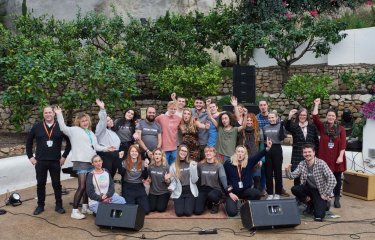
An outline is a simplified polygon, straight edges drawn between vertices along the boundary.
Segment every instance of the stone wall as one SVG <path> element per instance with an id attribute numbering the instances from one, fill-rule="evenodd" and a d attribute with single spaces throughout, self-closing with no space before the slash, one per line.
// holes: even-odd
<path id="1" fill-rule="evenodd" d="M 339 80 L 339 74 L 351 70 L 355 73 L 364 73 L 370 70 L 375 65 L 361 64 L 355 65 L 341 65 L 337 66 L 319 65 L 292 66 L 291 70 L 291 74 L 300 74 L 304 73 L 317 74 L 327 74 L 333 77 L 338 90 L 331 95 L 330 99 L 323 102 L 321 114 L 324 114 L 329 105 L 338 107 L 340 117 L 344 108 L 348 108 L 354 113 L 358 113 L 363 102 L 368 102 L 371 96 L 365 92 L 365 86 L 359 86 L 355 94 L 348 94 L 344 87 Z M 257 79 L 256 90 L 258 97 L 266 98 L 269 102 L 270 108 L 276 110 L 285 117 L 291 108 L 298 108 L 298 103 L 289 101 L 282 92 L 281 83 L 281 73 L 278 67 L 268 67 L 266 68 L 258 68 L 256 76 Z M 138 75 L 138 85 L 142 90 L 141 95 L 135 99 L 135 107 L 138 111 L 142 108 L 152 105 L 158 108 L 158 113 L 166 112 L 166 103 L 170 100 L 166 97 L 160 97 L 157 90 L 153 86 L 147 75 Z M 11 110 L 0 105 L 0 132 L 14 132 L 15 128 L 11 126 L 9 121 Z M 219 95 L 230 95 L 232 92 L 232 79 L 227 77 L 221 83 Z M 31 127 L 41 116 L 36 107 L 32 112 L 31 116 L 25 124 L 23 130 L 28 131 Z M 93 122 L 97 122 L 97 107 L 93 107 L 92 111 L 88 112 L 94 117 Z M 123 110 L 118 110 L 112 115 L 116 118 L 123 116 Z M 354 114 L 354 117 L 358 117 L 360 114 Z"/>

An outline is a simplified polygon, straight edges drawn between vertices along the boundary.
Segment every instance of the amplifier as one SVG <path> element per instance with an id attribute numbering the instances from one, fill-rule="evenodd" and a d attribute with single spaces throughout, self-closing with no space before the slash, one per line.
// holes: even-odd
<path id="1" fill-rule="evenodd" d="M 365 200 L 375 200 L 375 175 L 371 175 L 366 173 L 357 172 L 348 170 L 349 171 L 344 172 L 343 190 L 343 194 L 346 195 L 357 198 Z"/>

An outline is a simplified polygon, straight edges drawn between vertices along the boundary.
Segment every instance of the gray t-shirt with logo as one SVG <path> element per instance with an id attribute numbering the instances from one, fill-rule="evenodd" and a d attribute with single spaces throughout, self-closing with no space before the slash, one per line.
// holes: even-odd
<path id="1" fill-rule="evenodd" d="M 154 121 L 152 122 L 147 121 L 149 120 L 142 120 L 137 124 L 136 129 L 142 131 L 141 136 L 142 141 L 143 141 L 146 146 L 150 151 L 154 150 L 157 146 L 158 142 L 158 134 L 161 134 L 162 131 L 160 125 Z"/>
<path id="2" fill-rule="evenodd" d="M 160 166 L 152 165 L 148 167 L 149 178 L 150 177 L 151 178 L 150 193 L 151 194 L 155 195 L 159 195 L 164 194 L 169 192 L 168 189 L 168 185 L 165 181 L 164 179 L 164 175 L 169 172 L 169 167 L 168 165 L 164 166 Z"/>

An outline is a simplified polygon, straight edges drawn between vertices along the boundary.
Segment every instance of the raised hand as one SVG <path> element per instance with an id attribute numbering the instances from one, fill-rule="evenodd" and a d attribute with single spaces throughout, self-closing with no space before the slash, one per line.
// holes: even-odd
<path id="1" fill-rule="evenodd" d="M 55 114 L 62 114 L 62 109 L 58 106 L 57 105 L 54 109 Z"/>
<path id="2" fill-rule="evenodd" d="M 291 111 L 290 109 L 289 115 L 289 119 L 291 119 L 293 115 L 295 115 L 297 113 L 297 109 L 292 109 Z"/>
<path id="3" fill-rule="evenodd" d="M 314 105 L 320 105 L 321 101 L 321 100 L 322 99 L 318 98 L 314 100 Z"/>
<path id="4" fill-rule="evenodd" d="M 104 109 L 105 104 L 104 103 L 104 102 L 99 99 L 96 99 L 96 104 L 101 108 L 99 109 Z"/>
<path id="5" fill-rule="evenodd" d="M 266 146 L 266 151 L 269 151 L 271 149 L 272 145 L 272 140 L 271 139 L 267 137 L 266 143 L 267 147 Z"/>
<path id="6" fill-rule="evenodd" d="M 171 181 L 170 180 L 171 174 L 169 173 L 165 173 L 164 177 L 164 181 L 167 182 Z"/>
<path id="7" fill-rule="evenodd" d="M 231 100 L 230 101 L 232 106 L 237 107 L 238 103 L 237 98 L 235 96 L 231 96 Z"/>
<path id="8" fill-rule="evenodd" d="M 206 98 L 206 107 L 208 108 L 212 101 L 209 97 L 207 100 Z"/>
<path id="9" fill-rule="evenodd" d="M 147 168 L 148 168 L 150 162 L 148 158 L 147 157 L 144 161 L 144 167 Z"/>
<path id="10" fill-rule="evenodd" d="M 174 91 L 171 95 L 171 99 L 174 101 L 176 101 L 176 94 Z"/>

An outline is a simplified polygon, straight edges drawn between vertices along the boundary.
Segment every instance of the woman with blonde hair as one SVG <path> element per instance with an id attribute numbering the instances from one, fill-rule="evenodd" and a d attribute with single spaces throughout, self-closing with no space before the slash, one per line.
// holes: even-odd
<path id="1" fill-rule="evenodd" d="M 182 144 L 184 144 L 188 147 L 189 151 L 189 155 L 191 159 L 197 161 L 199 160 L 200 152 L 200 145 L 198 135 L 198 128 L 203 128 L 201 129 L 209 128 L 209 124 L 206 125 L 200 122 L 192 117 L 192 110 L 189 108 L 184 108 L 182 114 L 182 118 L 179 125 L 178 130 L 182 137 Z"/>
<path id="2" fill-rule="evenodd" d="M 150 160 L 146 159 L 142 162 L 140 148 L 136 145 L 131 145 L 128 150 L 128 154 L 126 158 L 122 164 L 121 174 L 122 178 L 122 195 L 125 199 L 127 203 L 132 204 L 137 204 L 141 206 L 147 215 L 150 211 L 150 207 L 148 198 L 144 187 L 143 180 L 148 179 L 148 166 Z"/>
<path id="3" fill-rule="evenodd" d="M 174 201 L 175 212 L 177 216 L 192 216 L 195 206 L 195 201 L 198 194 L 198 189 L 196 184 L 199 178 L 198 177 L 197 164 L 195 161 L 191 161 L 189 157 L 189 150 L 186 145 L 180 145 L 177 151 L 177 157 L 175 162 L 171 165 L 170 169 L 171 179 L 171 183 L 168 188 L 172 192 L 171 197 Z"/>
<path id="4" fill-rule="evenodd" d="M 148 173 L 150 181 L 151 181 L 149 195 L 148 195 L 150 206 L 150 211 L 164 212 L 166 210 L 170 196 L 170 191 L 169 193 L 168 187 L 171 181 L 170 178 L 169 169 L 164 152 L 161 148 L 157 148 L 153 150 L 151 162 L 148 168 Z"/>
<path id="5" fill-rule="evenodd" d="M 116 150 L 116 148 L 112 146 L 102 146 L 98 144 L 96 136 L 91 130 L 91 121 L 90 116 L 84 113 L 80 113 L 75 117 L 74 124 L 76 126 L 69 127 L 65 124 L 61 108 L 57 107 L 54 110 L 56 114 L 59 125 L 62 132 L 69 137 L 72 148 L 71 155 L 72 153 L 73 170 L 77 171 L 78 179 L 78 187 L 74 196 L 73 207 L 71 218 L 76 219 L 81 219 L 85 218 L 84 213 L 91 214 L 93 213 L 88 207 L 88 198 L 86 192 L 86 184 L 87 174 L 92 171 L 93 167 L 91 163 L 92 157 L 96 155 L 96 151 L 108 152 L 108 151 L 112 152 Z M 78 209 L 79 203 L 83 197 L 83 203 L 81 213 Z"/>
<path id="6" fill-rule="evenodd" d="M 269 139 L 267 139 L 267 145 L 266 149 L 259 151 L 255 156 L 249 157 L 245 146 L 236 146 L 235 154 L 231 156 L 231 160 L 224 163 L 224 167 L 226 174 L 229 187 L 228 188 L 228 196 L 226 199 L 226 206 L 225 206 L 227 214 L 232 217 L 238 215 L 237 201 L 241 199 L 250 200 L 260 200 L 260 192 L 258 189 L 252 188 L 253 182 L 253 175 L 252 170 L 257 163 L 265 156 L 266 152 L 268 152 L 272 146 L 272 141 Z"/>
<path id="7" fill-rule="evenodd" d="M 224 192 L 228 190 L 227 183 L 227 179 L 223 165 L 220 163 L 216 157 L 216 148 L 207 146 L 204 150 L 205 158 L 198 165 L 198 172 L 200 181 L 199 190 L 199 194 L 196 200 L 195 214 L 199 215 L 203 213 L 206 206 L 210 209 L 212 214 L 216 214 L 219 209 L 219 204 Z"/>

